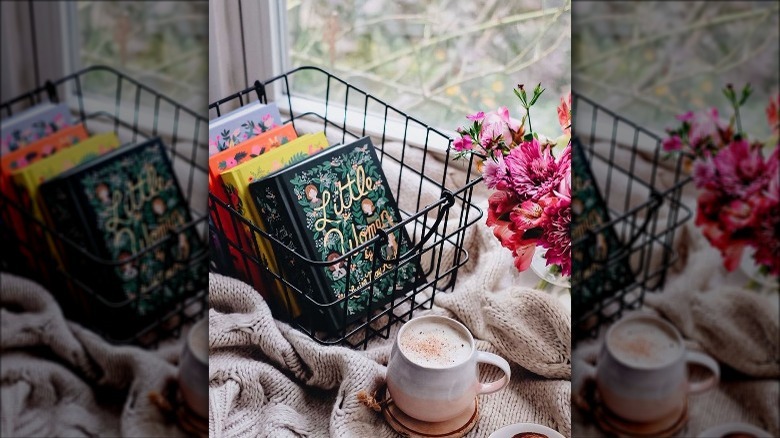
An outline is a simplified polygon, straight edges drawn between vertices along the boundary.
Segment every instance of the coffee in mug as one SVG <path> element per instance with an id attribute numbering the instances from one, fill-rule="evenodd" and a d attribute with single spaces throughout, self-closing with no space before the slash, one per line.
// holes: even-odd
<path id="1" fill-rule="evenodd" d="M 433 368 L 446 368 L 466 361 L 471 354 L 472 347 L 468 338 L 460 331 L 448 324 L 443 324 L 437 321 L 424 321 L 415 325 L 414 330 L 406 330 L 399 340 L 400 349 L 411 362 L 421 366 Z"/>
<path id="2" fill-rule="evenodd" d="M 682 337 L 675 327 L 657 316 L 644 314 L 634 314 L 625 317 L 613 324 L 608 330 L 595 367 L 580 362 L 574 366 L 584 370 L 586 379 L 594 379 L 601 401 L 609 411 L 628 421 L 647 423 L 678 418 L 683 414 L 689 393 L 702 392 L 715 386 L 719 379 L 719 367 L 716 361 L 706 354 L 686 350 Z M 702 382 L 689 382 L 687 364 L 696 364 L 711 370 L 711 376 Z"/>
<path id="3" fill-rule="evenodd" d="M 438 422 L 452 419 L 475 407 L 476 395 L 500 391 L 508 384 L 511 374 L 508 362 L 497 355 L 476 350 L 473 337 L 465 326 L 455 320 L 440 316 L 430 315 L 416 318 L 404 324 L 398 332 L 387 368 L 387 389 L 396 406 L 406 414 L 421 421 Z M 478 363 L 486 363 L 498 367 L 504 374 L 501 379 L 490 383 L 479 383 Z"/>

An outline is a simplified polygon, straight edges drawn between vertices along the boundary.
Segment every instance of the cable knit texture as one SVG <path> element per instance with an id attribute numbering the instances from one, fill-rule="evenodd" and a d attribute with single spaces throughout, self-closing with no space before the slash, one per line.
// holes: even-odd
<path id="1" fill-rule="evenodd" d="M 176 367 L 162 356 L 177 357 L 179 346 L 173 346 L 175 351 L 160 350 L 154 354 L 135 347 L 122 347 L 110 345 L 97 335 L 64 318 L 55 300 L 44 288 L 29 280 L 5 273 L 0 273 L 0 315 L 2 344 L 0 437 L 34 437 L 61 436 L 66 437 L 119 436 L 134 437 L 185 436 L 177 427 L 165 421 L 158 408 L 151 404 L 147 396 L 150 391 L 162 392 L 168 382 L 176 377 Z"/>

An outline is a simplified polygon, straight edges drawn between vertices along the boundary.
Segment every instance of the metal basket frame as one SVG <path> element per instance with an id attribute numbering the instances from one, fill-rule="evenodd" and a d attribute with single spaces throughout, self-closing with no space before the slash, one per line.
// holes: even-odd
<path id="1" fill-rule="evenodd" d="M 608 206 L 610 220 L 572 243 L 574 249 L 593 244 L 594 236 L 609 228 L 615 230 L 623 246 L 607 256 L 604 266 L 628 261 L 635 279 L 618 290 L 601 292 L 595 306 L 582 307 L 578 301 L 577 283 L 572 283 L 574 341 L 596 336 L 601 327 L 619 318 L 625 310 L 637 309 L 642 306 L 646 292 L 662 289 L 669 269 L 680 257 L 674 249 L 675 232 L 692 216 L 691 210 L 681 202 L 683 187 L 692 180 L 684 171 L 686 158 L 681 155 L 665 154 L 662 150 L 662 138 L 645 128 L 603 107 L 589 98 L 573 93 L 572 111 L 576 119 L 573 126 L 574 147 L 582 147 L 590 164 L 599 164 L 606 172 L 594 172 L 594 177 Z M 649 178 L 637 175 L 635 166 L 641 153 L 650 167 Z M 617 189 L 618 177 L 628 181 L 623 198 L 619 199 L 613 194 Z M 618 163 L 615 155 L 621 148 L 631 153 L 629 163 Z M 663 168 L 672 178 L 671 184 L 662 185 L 657 176 Z M 640 191 L 647 194 L 647 201 L 636 203 L 634 195 Z M 666 219 L 662 219 L 661 210 L 665 213 Z M 640 143 L 654 147 L 640 147 Z"/>
<path id="2" fill-rule="evenodd" d="M 388 338 L 392 325 L 410 320 L 417 309 L 430 308 L 437 292 L 450 290 L 454 287 L 458 269 L 468 261 L 468 252 L 463 246 L 467 228 L 482 218 L 482 210 L 471 201 L 474 186 L 482 180 L 473 157 L 464 163 L 465 179 L 459 183 L 448 179 L 448 168 L 452 166 L 451 137 L 320 68 L 304 66 L 289 71 L 213 102 L 209 107 L 211 118 L 220 116 L 225 110 L 257 101 L 267 103 L 270 96 L 274 97 L 290 123 L 296 128 L 305 121 L 320 123 L 327 136 L 347 143 L 371 134 L 366 121 L 371 117 L 380 120 L 381 130 L 373 133 L 374 145 L 387 175 L 386 163 L 391 160 L 399 167 L 398 184 L 391 188 L 401 211 L 402 221 L 332 261 L 313 260 L 296 252 L 243 217 L 235 209 L 212 194 L 209 195 L 209 208 L 216 218 L 218 210 L 226 210 L 230 216 L 229 225 L 216 220 L 211 229 L 229 247 L 240 253 L 240 264 L 257 266 L 267 282 L 276 282 L 311 308 L 338 309 L 346 320 L 346 308 L 343 304 L 353 295 L 368 291 L 371 304 L 377 279 L 372 273 L 369 283 L 351 293 L 343 291 L 343 297 L 327 302 L 309 296 L 295 286 L 284 269 L 274 270 L 256 256 L 256 248 L 248 248 L 244 243 L 227 239 L 224 230 L 228 225 L 237 233 L 243 224 L 251 230 L 253 243 L 262 238 L 272 249 L 278 260 L 284 254 L 294 258 L 297 263 L 322 268 L 345 262 L 349 273 L 354 255 L 368 248 L 374 248 L 374 269 L 381 257 L 381 249 L 387 242 L 388 234 L 405 226 L 411 239 L 411 250 L 394 260 L 381 260 L 394 266 L 382 276 L 395 274 L 399 266 L 421 257 L 431 261 L 424 269 L 425 282 L 383 307 L 369 305 L 359 320 L 334 332 L 319 330 L 313 316 L 304 314 L 292 319 L 290 304 L 271 295 L 267 298 L 276 318 L 286 321 L 319 343 L 326 345 L 344 345 L 354 348 L 365 348 L 371 339 L 377 337 Z M 293 83 L 305 77 L 315 82 L 319 90 L 310 90 L 321 104 L 317 109 L 301 108 L 294 96 Z M 444 156 L 440 179 L 427 175 L 425 165 L 435 146 Z M 407 205 L 401 190 L 401 181 L 405 184 L 419 184 L 413 210 L 404 210 L 400 205 Z M 421 168 L 414 168 L 406 158 L 406 150 L 418 146 L 424 155 Z M 425 204 L 421 200 L 424 185 L 438 189 L 440 194 L 437 201 Z M 385 146 L 390 140 L 402 143 L 400 155 L 390 152 Z M 410 137 L 412 132 L 424 132 L 424 143 L 413 146 Z M 442 260 L 446 249 L 454 253 L 450 260 Z M 403 132 L 389 132 L 395 126 L 402 126 Z M 241 278 L 251 284 L 253 279 Z M 237 275 L 234 271 L 224 274 Z"/>
<path id="3" fill-rule="evenodd" d="M 115 344 L 137 344 L 153 348 L 164 338 L 179 337 L 183 326 L 206 315 L 208 293 L 206 278 L 196 279 L 197 286 L 153 314 L 140 318 L 124 318 L 117 324 L 116 315 L 124 314 L 139 304 L 141 296 L 119 300 L 106 299 L 87 278 L 81 278 L 60 267 L 49 252 L 40 253 L 40 239 L 51 238 L 58 247 L 75 251 L 106 272 L 114 270 L 119 265 L 139 258 L 151 251 L 164 247 L 166 269 L 175 262 L 169 254 L 178 240 L 178 234 L 193 229 L 207 246 L 206 199 L 199 200 L 192 193 L 200 183 L 204 187 L 208 172 L 204 163 L 208 153 L 204 134 L 208 123 L 205 117 L 121 72 L 108 66 L 92 66 L 55 80 L 49 80 L 38 87 L 0 104 L 0 116 L 7 117 L 27 107 L 44 102 L 68 102 L 74 115 L 74 123 L 83 123 L 87 129 L 98 127 L 101 132 L 114 131 L 123 141 L 122 147 L 159 136 L 163 137 L 163 142 L 192 216 L 192 221 L 173 231 L 165 238 L 120 262 L 102 258 L 85 249 L 83 243 L 74 241 L 34 217 L 28 207 L 0 194 L 0 217 L 4 218 L 12 211 L 24 218 L 27 236 L 39 236 L 39 239 L 20 240 L 5 220 L 0 225 L 4 246 L 0 265 L 4 270 L 35 279 L 51 291 L 62 307 L 67 317 L 79 322 Z M 98 79 L 103 84 L 115 81 L 114 99 L 95 99 L 85 88 Z M 208 251 L 192 255 L 189 260 L 176 262 L 190 266 L 207 265 Z M 32 267 L 19 259 L 23 248 L 40 255 Z M 164 278 L 160 284 L 147 290 L 151 294 L 166 286 L 168 279 Z M 142 119 L 153 123 L 150 128 Z"/>

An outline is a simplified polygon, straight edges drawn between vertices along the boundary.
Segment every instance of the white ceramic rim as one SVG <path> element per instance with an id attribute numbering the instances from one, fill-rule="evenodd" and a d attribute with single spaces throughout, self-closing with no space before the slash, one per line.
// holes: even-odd
<path id="1" fill-rule="evenodd" d="M 700 438 L 721 438 L 726 435 L 732 433 L 745 433 L 754 435 L 758 438 L 771 438 L 771 436 L 768 432 L 753 425 L 746 423 L 734 422 L 732 423 L 726 423 L 715 426 L 704 431 L 697 436 Z"/>
<path id="2" fill-rule="evenodd" d="M 624 316 L 613 324 L 608 330 L 604 339 L 604 344 L 612 357 L 614 359 L 621 364 L 629 368 L 644 370 L 651 370 L 660 369 L 675 363 L 684 357 L 686 350 L 685 344 L 681 334 L 671 323 L 657 316 L 641 313 L 637 313 Z M 673 359 L 661 364 L 643 365 L 639 365 L 625 362 L 611 351 L 610 342 L 612 332 L 620 325 L 636 319 L 644 319 L 666 327 L 670 333 L 675 335 L 679 347 L 678 354 Z"/>
<path id="3" fill-rule="evenodd" d="M 205 317 L 196 322 L 190 329 L 187 336 L 187 347 L 194 357 L 199 361 L 204 364 L 208 364 L 208 317 Z M 201 357 L 198 351 L 192 348 L 193 341 L 193 337 L 198 330 L 205 330 L 206 346 L 205 357 Z"/>
<path id="4" fill-rule="evenodd" d="M 548 427 L 539 424 L 531 423 L 518 423 L 503 427 L 493 432 L 488 438 L 511 438 L 514 434 L 523 433 L 535 433 L 546 434 L 550 438 L 565 438 L 560 433 Z"/>
<path id="5" fill-rule="evenodd" d="M 470 360 L 475 353 L 475 343 L 472 333 L 461 323 L 451 318 L 439 315 L 424 315 L 410 320 L 403 324 L 399 330 L 396 337 L 396 345 L 399 353 L 407 362 L 416 367 L 428 370 L 448 370 L 462 365 Z M 447 321 L 449 323 L 458 326 L 467 336 L 470 343 L 471 351 L 468 357 L 462 361 L 446 367 L 432 367 L 421 365 L 408 358 L 401 348 L 400 343 L 400 339 L 403 332 L 414 323 L 415 323 L 427 319 L 435 319 Z"/>

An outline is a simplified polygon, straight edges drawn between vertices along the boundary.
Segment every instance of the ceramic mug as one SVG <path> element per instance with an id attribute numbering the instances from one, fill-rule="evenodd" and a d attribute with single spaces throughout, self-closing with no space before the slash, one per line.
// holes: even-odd
<path id="1" fill-rule="evenodd" d="M 718 383 L 720 372 L 718 364 L 713 358 L 705 354 L 686 350 L 682 336 L 674 326 L 660 318 L 645 314 L 635 314 L 624 317 L 609 328 L 602 344 L 595 368 L 584 362 L 576 364 L 583 369 L 585 380 L 594 379 L 600 398 L 608 410 L 626 420 L 643 423 L 658 421 L 676 415 L 682 415 L 688 394 L 702 392 L 712 388 Z M 697 382 L 689 382 L 687 364 L 695 364 L 705 367 L 712 373 L 707 379 Z M 648 340 L 646 335 L 655 331 L 663 336 Z M 638 335 L 628 334 L 633 330 Z"/>
<path id="2" fill-rule="evenodd" d="M 396 406 L 406 414 L 421 421 L 432 422 L 440 422 L 455 418 L 474 406 L 476 395 L 487 394 L 499 391 L 507 385 L 511 376 L 509 364 L 506 360 L 494 354 L 476 350 L 474 340 L 467 328 L 455 320 L 440 316 L 430 315 L 416 318 L 407 322 L 400 328 L 393 346 L 387 369 L 387 388 Z M 401 341 L 407 331 L 413 330 L 422 324 L 431 325 L 431 323 L 443 325 L 457 332 L 464 340 L 465 350 L 462 359 L 452 365 L 432 367 L 412 361 L 401 348 Z M 497 366 L 504 374 L 501 379 L 488 383 L 480 383 L 478 368 L 479 362 Z"/>
<path id="3" fill-rule="evenodd" d="M 204 418 L 208 418 L 208 347 L 209 343 L 208 336 L 208 318 L 203 318 L 194 324 L 189 331 L 184 347 L 180 356 L 178 382 L 182 398 L 189 408 L 198 415 Z"/>

